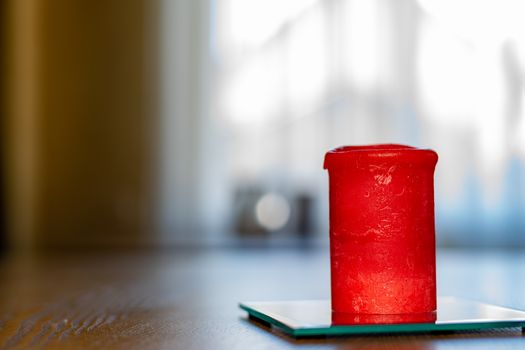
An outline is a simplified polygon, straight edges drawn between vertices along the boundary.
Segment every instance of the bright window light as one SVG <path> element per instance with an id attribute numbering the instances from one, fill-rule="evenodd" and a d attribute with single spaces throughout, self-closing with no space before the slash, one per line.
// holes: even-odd
<path id="1" fill-rule="evenodd" d="M 417 60 L 417 70 L 420 87 L 420 93 L 424 106 L 425 116 L 432 119 L 441 124 L 468 127 L 472 127 L 476 121 L 475 111 L 476 105 L 480 102 L 476 95 L 479 85 L 480 73 L 476 66 L 476 53 L 473 48 L 460 40 L 452 34 L 433 22 L 424 22 L 422 26 L 419 43 L 419 50 Z"/>
<path id="2" fill-rule="evenodd" d="M 225 95 L 223 100 L 224 108 L 230 119 L 234 122 L 239 124 L 248 123 L 256 123 L 266 121 L 275 114 L 274 110 L 279 107 L 279 99 L 282 94 L 282 69 L 278 59 L 272 52 L 267 52 L 246 62 L 238 69 L 227 83 L 224 91 Z"/>
<path id="3" fill-rule="evenodd" d="M 285 23 L 295 17 L 302 11 L 318 0 L 288 0 L 284 1 L 276 0 L 229 0 L 229 27 L 230 37 L 236 45 L 249 47 L 258 46 L 262 44 L 278 31 Z"/>
<path id="4" fill-rule="evenodd" d="M 522 36 L 524 27 L 523 14 L 525 10 L 525 3 L 521 0 L 419 0 L 419 3 L 426 12 L 440 21 L 449 28 L 467 39 L 480 42 L 487 44 L 492 44 L 500 42 L 506 38 L 511 37 Z"/>
<path id="5" fill-rule="evenodd" d="M 379 53 L 378 48 L 378 0 L 349 0 L 344 3 L 344 26 L 345 44 L 343 47 L 344 57 L 346 64 L 348 77 L 351 83 L 360 88 L 373 88 L 377 80 L 378 64 L 378 57 Z"/>
<path id="6" fill-rule="evenodd" d="M 288 47 L 286 49 L 286 79 L 292 104 L 297 109 L 309 102 L 315 102 L 325 86 L 326 68 L 326 32 L 324 27 L 323 14 L 316 6 L 300 20 L 292 30 L 290 34 Z"/>

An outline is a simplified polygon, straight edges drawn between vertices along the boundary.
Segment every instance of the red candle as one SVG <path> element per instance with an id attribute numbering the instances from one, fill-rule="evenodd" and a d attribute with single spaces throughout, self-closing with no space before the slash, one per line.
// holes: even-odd
<path id="1" fill-rule="evenodd" d="M 331 284 L 333 323 L 383 323 L 430 322 L 435 320 L 436 300 L 434 202 L 433 176 L 438 157 L 434 151 L 393 144 L 382 145 L 341 147 L 327 152 L 323 167 L 329 171 L 330 219 Z"/>

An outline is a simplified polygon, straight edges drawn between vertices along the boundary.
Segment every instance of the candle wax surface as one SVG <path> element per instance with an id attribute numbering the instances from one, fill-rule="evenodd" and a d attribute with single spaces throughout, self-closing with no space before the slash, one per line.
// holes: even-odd
<path id="1" fill-rule="evenodd" d="M 351 146 L 335 149 L 326 154 L 324 167 L 329 170 L 331 279 L 333 317 L 334 323 L 354 323 L 364 319 L 366 323 L 373 323 L 375 319 L 382 323 L 388 323 L 388 318 L 372 315 L 399 315 L 391 318 L 393 323 L 416 320 L 431 321 L 435 319 L 436 301 L 434 204 L 433 174 L 437 159 L 436 152 L 400 145 L 376 145 L 372 146 Z"/>

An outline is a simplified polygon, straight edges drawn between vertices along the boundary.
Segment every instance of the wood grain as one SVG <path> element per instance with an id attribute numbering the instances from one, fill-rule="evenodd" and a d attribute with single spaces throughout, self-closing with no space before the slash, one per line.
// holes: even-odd
<path id="1" fill-rule="evenodd" d="M 480 347 L 494 349 L 525 348 L 525 339 L 519 329 L 434 335 L 345 337 L 295 340 L 262 324 L 250 320 L 236 307 L 239 300 L 312 299 L 327 298 L 329 294 L 328 256 L 325 249 L 296 250 L 234 249 L 187 249 L 161 252 L 69 253 L 4 257 L 0 262 L 0 349 L 23 348 L 150 349 L 277 349 L 298 347 L 312 349 L 472 349 Z M 507 254 L 495 253 L 442 252 L 438 256 L 438 288 L 441 294 L 453 294 L 521 308 L 525 307 L 525 255 L 520 253 Z"/>

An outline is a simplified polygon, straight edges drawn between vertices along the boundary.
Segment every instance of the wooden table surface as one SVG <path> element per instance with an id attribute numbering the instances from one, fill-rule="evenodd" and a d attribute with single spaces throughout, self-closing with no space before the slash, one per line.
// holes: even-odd
<path id="1" fill-rule="evenodd" d="M 320 299 L 329 297 L 329 267 L 327 249 L 220 249 L 214 248 L 165 251 L 50 254 L 45 255 L 5 256 L 0 259 L 0 348 L 101 348 L 234 349 L 280 349 L 284 348 L 325 349 L 409 349 L 413 350 L 446 349 L 502 349 L 525 348 L 525 336 L 516 328 L 494 331 L 439 335 L 381 336 L 360 336 L 296 340 L 248 320 L 244 312 L 237 307 L 238 301 L 257 300 Z M 440 295 L 456 295 L 525 309 L 525 253 L 441 251 L 438 255 L 438 291 Z"/>

